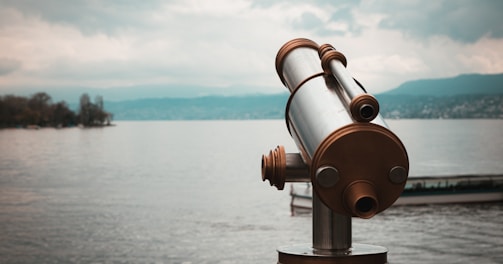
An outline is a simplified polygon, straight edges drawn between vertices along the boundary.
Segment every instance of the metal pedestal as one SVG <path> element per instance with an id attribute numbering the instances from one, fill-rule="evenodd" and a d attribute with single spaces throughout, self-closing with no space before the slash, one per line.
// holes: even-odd
<path id="1" fill-rule="evenodd" d="M 355 264 L 359 263 L 372 264 L 382 264 L 387 263 L 387 249 L 384 247 L 372 245 L 352 243 L 352 234 L 351 217 L 335 213 L 321 202 L 315 193 L 313 193 L 313 241 L 312 245 L 306 244 L 282 247 L 278 249 L 278 264 L 327 264 L 331 263 L 338 264 Z"/>
<path id="2" fill-rule="evenodd" d="M 331 254 L 320 254 L 308 244 L 296 245 L 278 248 L 278 264 L 333 264 L 331 263 L 340 264 L 359 264 L 363 263 L 368 264 L 380 264 L 387 263 L 387 249 L 380 246 L 353 243 L 353 246 L 349 252 L 341 253 L 334 252 Z"/>

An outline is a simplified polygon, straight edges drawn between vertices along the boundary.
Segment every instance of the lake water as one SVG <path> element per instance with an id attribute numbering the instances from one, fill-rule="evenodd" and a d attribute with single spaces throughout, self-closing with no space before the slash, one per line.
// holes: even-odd
<path id="1" fill-rule="evenodd" d="M 0 263 L 276 263 L 278 246 L 311 242 L 311 217 L 290 217 L 288 191 L 279 191 L 262 182 L 260 172 L 261 156 L 279 144 L 285 145 L 287 152 L 297 152 L 282 120 L 265 121 L 181 121 L 159 122 L 116 122 L 117 126 L 100 129 L 80 129 L 0 130 Z M 353 242 L 387 246 L 389 263 L 503 263 L 503 203 L 393 207 L 369 220 L 353 219 Z M 410 155 L 412 176 L 482 173 L 503 173 L 503 120 L 392 120 L 387 123 L 402 139 Z"/>

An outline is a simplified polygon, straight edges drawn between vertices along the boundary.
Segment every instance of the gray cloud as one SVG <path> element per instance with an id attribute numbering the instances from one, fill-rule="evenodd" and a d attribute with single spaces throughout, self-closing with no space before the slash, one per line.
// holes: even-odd
<path id="1" fill-rule="evenodd" d="M 334 10 L 329 21 L 347 23 L 348 27 L 347 32 L 357 36 L 365 29 L 354 15 L 355 11 L 371 15 L 380 14 L 384 16 L 378 26 L 384 29 L 392 29 L 402 31 L 407 35 L 422 40 L 434 36 L 446 36 L 454 40 L 465 43 L 473 43 L 485 36 L 492 38 L 503 38 L 503 0 L 446 0 L 423 2 L 425 1 L 404 1 L 400 0 L 382 1 L 359 1 L 341 0 L 337 1 L 323 0 L 317 0 L 309 3 L 322 7 L 329 7 Z M 306 13 L 301 21 L 293 26 L 309 29 L 316 27 L 318 32 L 323 35 L 340 34 L 343 32 L 336 32 L 325 29 L 324 21 L 316 21 L 311 14 Z M 259 0 L 253 2 L 259 6 L 269 6 L 281 1 L 265 1 Z M 285 3 L 293 4 L 306 2 L 294 0 Z"/>
<path id="2" fill-rule="evenodd" d="M 336 22 L 342 22 L 348 25 L 347 32 L 358 35 L 362 32 L 363 28 L 354 16 L 354 11 L 360 11 L 371 14 L 379 13 L 385 16 L 378 25 L 382 28 L 399 30 L 410 36 L 420 39 L 435 36 L 442 35 L 461 42 L 472 43 L 485 36 L 493 38 L 503 38 L 503 1 L 497 0 L 445 0 L 425 2 L 421 1 L 404 1 L 398 0 L 369 2 L 345 0 L 315 0 L 307 3 L 320 7 L 329 7 L 334 10 L 329 21 Z M 48 0 L 44 1 L 34 0 L 19 1 L 15 0 L 1 0 L 0 7 L 10 7 L 15 8 L 27 15 L 34 15 L 52 23 L 57 23 L 75 26 L 84 33 L 91 34 L 98 32 L 109 34 L 114 34 L 123 29 L 163 26 L 154 24 L 147 18 L 161 6 L 170 4 L 174 1 L 139 1 L 133 0 L 111 1 L 80 1 Z M 306 12 L 299 21 L 291 25 L 295 28 L 313 30 L 322 35 L 343 34 L 343 32 L 327 29 L 326 22 L 321 20 L 311 13 Z M 282 3 L 288 7 L 308 2 L 301 0 L 278 1 L 260 0 L 255 0 L 251 2 L 251 8 L 267 8 Z"/>
<path id="3" fill-rule="evenodd" d="M 397 1 L 376 2 L 368 7 L 368 11 L 373 11 L 385 14 L 386 16 L 381 22 L 379 26 L 383 28 L 400 30 L 411 36 L 421 39 L 433 36 L 439 36 L 443 35 L 460 42 L 469 43 L 473 43 L 485 36 L 492 38 L 503 38 L 503 1 L 497 0 L 465 0 L 421 1 L 416 1 L 412 2 L 395 0 Z"/>
<path id="4" fill-rule="evenodd" d="M 308 37 L 319 43 L 333 43 L 351 59 L 350 66 L 360 74 L 358 79 L 381 90 L 392 88 L 402 81 L 424 77 L 439 77 L 468 72 L 497 72 L 503 70 L 503 56 L 499 50 L 503 41 L 499 16 L 494 16 L 502 4 L 481 0 L 480 6 L 470 2 L 433 1 L 427 3 L 391 0 L 384 3 L 376 1 L 322 0 L 313 1 L 295 0 L 256 1 L 242 0 L 235 1 L 221 0 L 212 2 L 201 0 L 139 1 L 135 0 L 115 1 L 0 0 L 0 58 L 11 58 L 0 60 L 0 74 L 4 75 L 0 87 L 41 85 L 106 87 L 154 84 L 202 85 L 209 87 L 254 86 L 257 92 L 284 91 L 274 71 L 274 60 L 277 50 L 284 42 L 297 37 Z M 446 36 L 433 42 L 429 36 Z"/>
<path id="5" fill-rule="evenodd" d="M 99 32 L 108 34 L 112 34 L 122 29 L 141 26 L 145 26 L 145 14 L 149 12 L 154 11 L 158 8 L 160 2 L 154 1 L 131 1 L 127 0 L 117 1 L 76 1 L 54 0 L 47 0 L 43 1 L 33 0 L 20 1 L 16 0 L 1 0 L 0 7 L 8 7 L 16 9 L 28 16 L 35 16 L 51 23 L 74 26 L 86 34 L 93 34 Z"/>
<path id="6" fill-rule="evenodd" d="M 20 61 L 7 58 L 0 58 L 0 76 L 6 75 L 16 70 L 21 67 L 21 63 Z"/>
<path id="7" fill-rule="evenodd" d="M 292 6 L 300 4 L 308 4 L 322 8 L 328 8 L 334 10 L 329 19 L 330 20 L 325 21 L 319 18 L 314 13 L 305 12 L 299 21 L 290 25 L 295 29 L 303 29 L 312 30 L 321 35 L 327 36 L 335 34 L 336 35 L 344 35 L 345 33 L 358 34 L 361 32 L 362 28 L 357 22 L 359 22 L 354 18 L 353 9 L 359 7 L 361 0 L 316 0 L 312 1 L 298 0 L 280 0 L 276 1 L 264 0 L 254 0 L 252 6 L 264 8 L 270 7 L 279 3 Z M 348 29 L 344 31 L 342 30 L 332 30 L 326 27 L 328 22 L 341 22 L 348 25 Z"/>
<path id="8" fill-rule="evenodd" d="M 300 4 L 307 3 L 318 6 L 327 6 L 327 5 L 331 6 L 340 7 L 353 6 L 357 6 L 360 4 L 361 0 L 313 0 L 309 1 L 301 0 L 278 0 L 274 1 L 268 0 L 253 0 L 252 2 L 253 6 L 265 7 L 269 7 L 274 5 L 278 3 L 283 3 L 291 5 L 295 5 Z"/>
<path id="9" fill-rule="evenodd" d="M 354 35 L 358 35 L 362 31 L 363 27 L 356 23 L 351 12 L 350 11 L 350 7 L 343 7 L 333 12 L 328 20 L 324 20 L 319 17 L 315 14 L 310 12 L 304 12 L 298 20 L 290 26 L 294 29 L 299 30 L 306 30 L 314 32 L 322 36 L 343 36 L 349 33 Z M 340 23 L 347 26 L 347 28 L 341 29 L 330 29 L 330 22 Z"/>
<path id="10" fill-rule="evenodd" d="M 336 22 L 344 22 L 348 24 L 348 31 L 352 34 L 358 35 L 362 32 L 363 28 L 354 17 L 352 10 L 354 9 L 357 3 L 355 0 L 352 5 L 349 4 L 342 7 L 333 12 L 331 17 L 330 20 Z"/>
<path id="11" fill-rule="evenodd" d="M 293 28 L 311 31 L 318 33 L 320 35 L 344 35 L 346 32 L 343 30 L 333 30 L 329 29 L 325 26 L 325 22 L 314 14 L 309 12 L 306 12 L 301 15 L 300 19 L 296 21 L 292 25 Z"/>

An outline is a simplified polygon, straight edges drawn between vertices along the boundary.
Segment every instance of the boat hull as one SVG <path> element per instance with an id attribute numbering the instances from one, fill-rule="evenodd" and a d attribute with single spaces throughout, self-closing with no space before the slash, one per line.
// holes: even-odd
<path id="1" fill-rule="evenodd" d="M 436 194 L 434 195 L 430 194 L 426 195 L 400 196 L 397 200 L 393 205 L 410 205 L 433 204 L 438 204 L 461 203 L 473 203 L 496 202 L 503 201 L 503 192 L 497 191 L 492 192 L 465 193 L 447 194 Z"/>
<path id="2" fill-rule="evenodd" d="M 414 177 L 409 179 L 401 196 L 395 202 L 392 206 L 414 205 L 435 204 L 472 203 L 503 202 L 503 175 L 464 175 L 462 176 L 424 177 Z M 291 203 L 290 203 L 292 215 L 310 213 L 312 209 L 312 189 L 308 183 L 304 185 L 292 185 L 291 192 Z"/>

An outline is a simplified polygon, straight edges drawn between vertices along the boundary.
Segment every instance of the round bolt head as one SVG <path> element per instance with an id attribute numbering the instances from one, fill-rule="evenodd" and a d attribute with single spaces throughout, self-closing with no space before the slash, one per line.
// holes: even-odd
<path id="1" fill-rule="evenodd" d="M 407 172 L 405 168 L 400 166 L 396 166 L 392 168 L 389 173 L 389 178 L 392 183 L 400 184 L 406 181 L 407 179 Z"/>
<path id="2" fill-rule="evenodd" d="M 324 166 L 319 168 L 318 168 L 316 172 L 316 179 L 318 184 L 322 187 L 328 188 L 331 187 L 335 186 L 335 185 L 338 181 L 340 176 L 338 170 L 333 167 L 329 166 Z"/>

